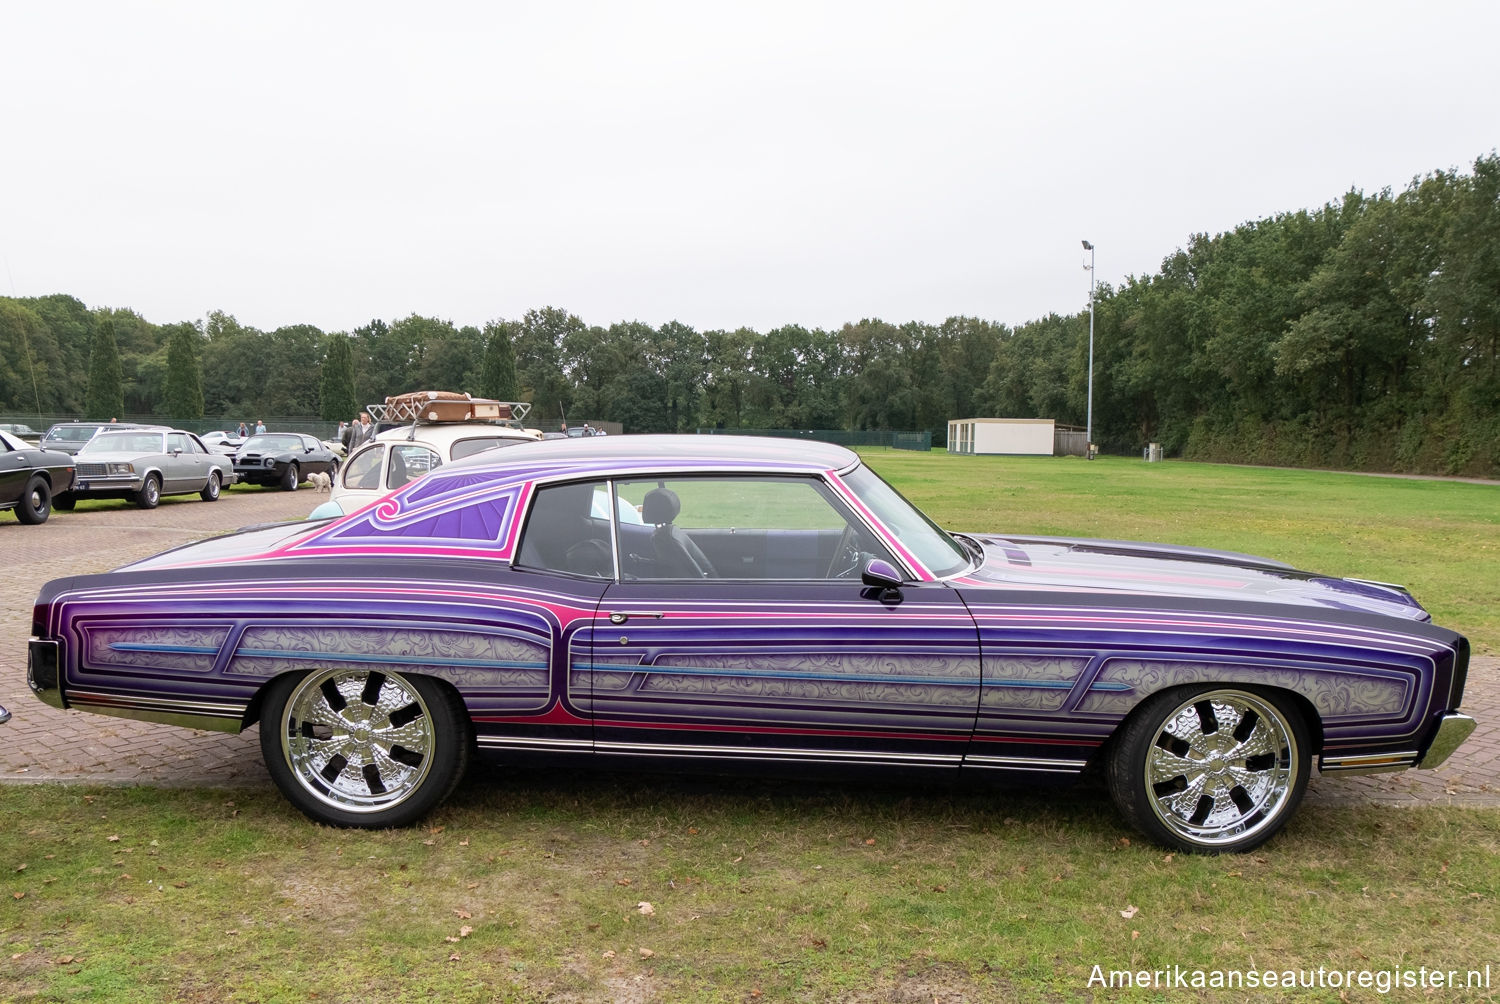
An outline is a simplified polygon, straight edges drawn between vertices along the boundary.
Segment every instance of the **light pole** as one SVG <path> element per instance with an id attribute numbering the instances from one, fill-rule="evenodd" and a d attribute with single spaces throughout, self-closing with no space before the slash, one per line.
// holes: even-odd
<path id="1" fill-rule="evenodd" d="M 1089 310 L 1089 339 L 1087 395 L 1086 457 L 1091 460 L 1093 456 L 1092 415 L 1092 396 L 1094 365 L 1094 293 L 1095 283 L 1094 260 L 1094 245 L 1087 240 L 1081 241 L 1083 249 L 1090 253 L 1090 261 L 1085 267 L 1090 273 Z"/>

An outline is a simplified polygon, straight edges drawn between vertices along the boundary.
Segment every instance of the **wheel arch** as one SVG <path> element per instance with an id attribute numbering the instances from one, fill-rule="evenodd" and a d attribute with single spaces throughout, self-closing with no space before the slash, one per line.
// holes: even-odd
<path id="1" fill-rule="evenodd" d="M 274 684 L 289 677 L 299 677 L 328 668 L 321 664 L 313 664 L 281 672 L 262 681 L 247 705 L 241 723 L 241 731 L 261 722 L 266 695 Z M 472 717 L 460 691 L 449 681 L 438 676 L 420 672 L 420 667 L 414 672 L 408 667 L 392 667 L 384 668 L 381 672 L 394 672 L 407 678 L 420 676 L 431 681 L 449 693 L 469 721 L 471 736 L 474 730 Z"/>
<path id="2" fill-rule="evenodd" d="M 1244 690 L 1277 700 L 1298 714 L 1308 734 L 1310 748 L 1307 755 L 1315 759 L 1322 754 L 1324 731 L 1321 717 L 1311 699 L 1294 689 L 1272 685 L 1250 678 L 1232 677 L 1217 680 L 1166 685 L 1141 695 L 1131 708 L 1114 726 L 1105 742 L 1100 745 L 1089 759 L 1087 770 L 1093 771 L 1107 763 L 1120 736 L 1129 723 L 1140 716 L 1147 705 L 1160 694 L 1175 691 L 1187 692 L 1191 690 L 1212 687 Z"/>

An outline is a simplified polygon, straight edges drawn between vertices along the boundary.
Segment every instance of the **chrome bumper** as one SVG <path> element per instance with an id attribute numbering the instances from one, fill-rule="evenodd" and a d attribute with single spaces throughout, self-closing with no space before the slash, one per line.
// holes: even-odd
<path id="1" fill-rule="evenodd" d="M 0 724 L 5 724 L 11 719 L 11 713 L 1 705 L 0 708 Z"/>
<path id="2" fill-rule="evenodd" d="M 60 684 L 60 647 L 58 641 L 33 638 L 28 643 L 27 682 L 34 694 L 46 704 L 60 709 L 65 707 Z"/>
<path id="3" fill-rule="evenodd" d="M 1474 730 L 1477 724 L 1473 717 L 1457 712 L 1447 712 L 1442 715 L 1436 733 L 1427 750 L 1417 764 L 1418 769 L 1432 769 L 1440 766 Z"/>

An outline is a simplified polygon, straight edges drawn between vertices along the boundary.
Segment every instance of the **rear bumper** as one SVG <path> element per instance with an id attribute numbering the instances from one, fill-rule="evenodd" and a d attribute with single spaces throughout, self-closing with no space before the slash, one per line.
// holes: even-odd
<path id="1" fill-rule="evenodd" d="M 1458 712 L 1446 712 L 1441 716 L 1437 730 L 1426 752 L 1417 763 L 1418 769 L 1433 769 L 1445 762 L 1457 748 L 1476 728 L 1476 720 L 1469 716 Z"/>
<path id="2" fill-rule="evenodd" d="M 46 704 L 59 709 L 66 707 L 61 689 L 60 646 L 57 641 L 40 639 L 33 637 L 28 642 L 27 682 L 34 694 Z"/>

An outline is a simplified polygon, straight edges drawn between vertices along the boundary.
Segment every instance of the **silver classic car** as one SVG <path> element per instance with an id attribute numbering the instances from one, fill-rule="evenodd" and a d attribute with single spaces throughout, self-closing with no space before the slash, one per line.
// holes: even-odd
<path id="1" fill-rule="evenodd" d="M 209 451 L 195 435 L 181 430 L 130 429 L 98 432 L 76 455 L 76 479 L 70 491 L 56 495 L 53 506 L 65 510 L 74 508 L 79 498 L 130 499 L 142 508 L 153 509 L 164 495 L 197 493 L 204 501 L 217 501 L 222 487 L 236 483 L 233 464 L 228 457 Z"/>
<path id="2" fill-rule="evenodd" d="M 269 774 L 289 800 L 314 820 L 341 826 L 382 827 L 412 823 L 451 794 L 475 751 L 511 760 L 726 771 L 875 771 L 936 781 L 1005 776 L 1060 781 L 1097 766 L 1123 816 L 1156 841 L 1195 852 L 1245 851 L 1272 837 L 1295 812 L 1312 770 L 1362 772 L 1438 766 L 1475 726 L 1461 708 L 1470 647 L 1399 587 L 1300 571 L 1274 560 L 1192 547 L 941 530 L 847 450 L 826 444 L 723 436 L 641 436 L 543 442 L 456 459 L 347 516 L 252 529 L 175 549 L 109 573 L 48 582 L 35 603 L 27 677 L 36 695 L 55 706 L 233 732 L 257 724 Z"/>

